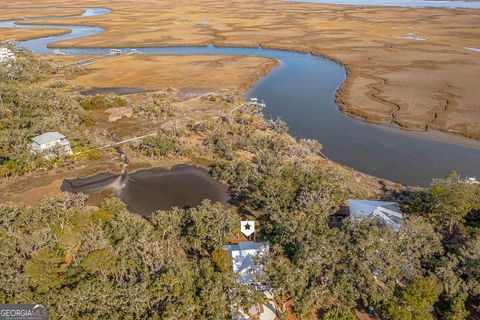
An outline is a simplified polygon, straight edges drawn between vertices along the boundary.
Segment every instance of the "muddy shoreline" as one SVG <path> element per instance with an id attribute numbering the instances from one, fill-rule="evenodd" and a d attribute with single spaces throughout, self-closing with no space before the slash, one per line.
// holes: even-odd
<path id="1" fill-rule="evenodd" d="M 351 73 L 351 68 L 348 64 L 344 64 L 340 61 L 331 57 L 327 57 L 329 58 L 345 67 L 347 74 L 346 80 L 342 83 L 341 87 L 337 90 L 335 101 L 338 106 L 339 110 L 345 114 L 366 122 L 396 128 L 405 131 L 421 132 L 434 131 L 432 132 L 438 131 L 448 135 L 457 136 L 473 140 L 479 144 L 471 143 L 471 145 L 479 146 L 480 144 L 480 130 L 477 134 L 466 130 L 452 130 L 446 129 L 433 123 L 438 114 L 434 114 L 432 120 L 426 123 L 421 123 L 400 121 L 395 118 L 395 113 L 400 111 L 402 109 L 397 105 L 392 105 L 395 109 L 389 114 L 381 114 L 369 111 L 358 107 L 354 107 L 353 103 L 350 98 L 351 88 L 354 78 Z M 370 92 L 366 93 L 371 99 L 383 103 L 388 103 L 387 101 L 383 101 Z M 447 142 L 456 140 L 454 139 L 447 139 L 437 140 Z"/>

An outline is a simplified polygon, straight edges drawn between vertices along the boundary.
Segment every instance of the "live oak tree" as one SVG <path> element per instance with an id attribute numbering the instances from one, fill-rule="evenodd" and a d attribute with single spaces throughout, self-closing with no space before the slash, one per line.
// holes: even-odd
<path id="1" fill-rule="evenodd" d="M 324 315 L 323 320 L 354 320 L 357 318 L 356 317 L 351 310 L 350 310 L 346 308 L 336 307 L 331 309 Z"/>
<path id="2" fill-rule="evenodd" d="M 393 320 L 421 320 L 434 319 L 432 313 L 434 304 L 437 300 L 439 294 L 439 290 L 432 278 L 418 277 L 404 287 L 397 289 L 397 292 L 393 298 L 385 303 L 382 309 L 382 313 L 386 319 Z"/>
<path id="3" fill-rule="evenodd" d="M 41 301 L 48 304 L 52 319 L 63 318 L 142 318 L 165 319 L 223 319 L 230 314 L 230 299 L 243 296 L 249 298 L 244 288 L 238 287 L 232 270 L 219 269 L 209 250 L 214 245 L 225 242 L 223 235 L 231 233 L 228 223 L 224 224 L 227 229 L 214 235 L 198 233 L 198 244 L 190 242 L 190 215 L 197 214 L 207 221 L 214 221 L 221 216 L 222 205 L 206 202 L 192 211 L 178 209 L 156 213 L 151 222 L 129 212 L 119 200 L 108 200 L 98 209 L 85 207 L 86 196 L 62 194 L 44 200 L 34 207 L 20 208 L 13 205 L 0 204 L 0 262 L 2 269 L 0 273 L 0 298 L 2 303 L 13 303 L 23 301 Z M 200 255 L 191 253 L 197 252 L 198 248 L 204 248 Z M 228 217 L 235 217 L 230 211 Z"/>
<path id="4" fill-rule="evenodd" d="M 478 255 L 475 250 L 478 240 L 478 225 L 469 225 L 467 218 L 476 212 L 480 206 L 480 186 L 468 183 L 460 178 L 457 173 L 451 172 L 446 178 L 433 180 L 429 189 L 417 191 L 410 207 L 411 214 L 426 216 L 436 228 L 441 239 L 444 253 L 431 261 L 423 267 L 435 274 L 438 280 L 441 291 L 438 304 L 443 317 L 447 319 L 463 319 L 468 316 L 465 304 L 468 297 L 480 297 L 477 289 L 480 285 L 478 273 L 473 271 L 478 260 Z"/>
<path id="5" fill-rule="evenodd" d="M 430 196 L 429 207 L 432 216 L 435 222 L 436 222 L 452 236 L 456 226 L 464 223 L 464 220 L 471 210 L 480 206 L 480 187 L 473 184 L 468 184 L 461 180 L 458 174 L 453 172 L 444 179 L 434 179 L 431 185 L 429 196 Z"/>

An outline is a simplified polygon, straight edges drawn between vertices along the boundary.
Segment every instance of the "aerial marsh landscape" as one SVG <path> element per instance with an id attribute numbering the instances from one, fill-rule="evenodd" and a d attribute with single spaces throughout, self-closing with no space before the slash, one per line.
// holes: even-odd
<path id="1" fill-rule="evenodd" d="M 199 3 L 146 0 L 134 5 L 128 1 L 97 1 L 85 1 L 81 6 L 108 7 L 114 11 L 109 15 L 79 19 L 74 23 L 101 26 L 106 32 L 94 36 L 56 44 L 60 46 L 93 47 L 131 47 L 205 45 L 263 47 L 302 51 L 330 57 L 346 65 L 350 75 L 339 97 L 341 109 L 371 121 L 387 123 L 393 122 L 404 128 L 421 129 L 432 128 L 480 139 L 479 93 L 476 89 L 479 85 L 480 62 L 477 52 L 464 48 L 480 48 L 480 29 L 478 22 L 478 13 L 473 9 L 336 6 L 319 4 L 278 1 L 241 1 L 232 3 L 219 1 L 203 1 Z M 35 6 L 35 2 L 19 1 L 10 6 L 28 8 Z M 75 2 L 55 1 L 57 6 L 77 6 Z M 48 23 L 68 24 L 72 21 L 58 19 Z M 423 42 L 407 35 L 422 37 Z"/>
<path id="2" fill-rule="evenodd" d="M 233 1 L 105 0 L 19 0 L 0 7 L 0 320 L 13 314 L 32 314 L 43 319 L 68 319 L 411 320 L 480 320 L 480 93 L 480 1 L 380 0 Z"/>

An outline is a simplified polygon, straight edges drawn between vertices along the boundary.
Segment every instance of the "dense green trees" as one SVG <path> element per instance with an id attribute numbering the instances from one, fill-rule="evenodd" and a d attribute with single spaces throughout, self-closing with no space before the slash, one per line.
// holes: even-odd
<path id="1" fill-rule="evenodd" d="M 326 313 L 323 318 L 325 320 L 356 320 L 356 316 L 349 309 L 337 307 L 333 308 Z"/>
<path id="2" fill-rule="evenodd" d="M 117 96 L 96 95 L 89 97 L 85 97 L 81 99 L 81 105 L 83 109 L 88 110 L 103 109 L 123 107 L 127 106 L 127 100 Z"/>
<path id="3" fill-rule="evenodd" d="M 466 183 L 462 181 L 457 173 L 453 172 L 444 179 L 435 179 L 432 183 L 428 196 L 431 198 L 428 201 L 427 211 L 431 214 L 433 220 L 444 230 L 448 232 L 451 237 L 455 233 L 455 227 L 463 224 L 467 215 L 471 212 L 471 210 L 480 206 L 479 201 L 479 188 L 475 185 Z"/>
<path id="4" fill-rule="evenodd" d="M 17 50 L 13 44 L 2 42 L 0 42 L 0 46 L 7 47 L 15 53 L 16 57 L 15 61 L 10 61 L 6 64 L 0 64 L 0 82 L 16 81 L 24 83 L 33 83 L 44 80 L 58 72 L 58 67 L 41 56 L 34 54 L 27 50 L 19 49 Z"/>
<path id="5" fill-rule="evenodd" d="M 136 145 L 132 146 L 134 150 L 141 151 L 145 156 L 156 157 L 162 157 L 174 154 L 180 152 L 179 140 L 173 135 L 161 134 L 151 136 L 144 139 Z"/>
<path id="6" fill-rule="evenodd" d="M 151 222 L 128 212 L 119 200 L 109 200 L 100 208 L 89 208 L 85 206 L 85 196 L 63 194 L 53 198 L 46 198 L 36 206 L 23 209 L 7 204 L 0 205 L 0 265 L 0 302 L 5 303 L 24 301 L 44 301 L 49 304 L 52 318 L 146 318 L 169 319 L 223 319 L 230 313 L 229 300 L 245 294 L 240 290 L 236 290 L 235 278 L 230 268 L 219 268 L 218 254 L 211 256 L 212 251 L 226 242 L 226 236 L 233 232 L 232 223 L 236 216 L 234 212 L 223 209 L 221 205 L 206 202 L 199 207 L 188 210 L 161 211 L 153 215 Z M 209 228 L 209 224 L 216 224 L 221 228 Z"/>
<path id="7" fill-rule="evenodd" d="M 257 297 L 246 288 L 237 285 L 229 257 L 221 247 L 237 230 L 239 217 L 235 210 L 226 210 L 219 204 L 205 202 L 196 208 L 159 211 L 149 221 L 128 212 L 120 200 L 108 200 L 99 208 L 85 206 L 86 196 L 63 194 L 46 199 L 33 207 L 22 208 L 8 204 L 0 204 L 0 298 L 2 302 L 43 301 L 49 304 L 53 317 L 98 318 L 222 319 L 229 315 L 231 303 L 247 304 Z M 478 238 L 474 237 L 459 248 L 455 259 L 445 256 L 441 236 L 425 218 L 410 215 L 399 232 L 364 224 L 331 227 L 322 215 L 297 211 L 281 231 L 268 225 L 278 223 L 265 219 L 260 224 L 271 246 L 267 267 L 267 276 L 279 304 L 279 311 L 285 310 L 285 304 L 292 298 L 295 312 L 301 316 L 309 314 L 320 304 L 329 309 L 325 319 L 351 319 L 350 309 L 358 306 L 371 307 L 384 319 L 430 319 L 435 304 L 443 319 L 463 319 L 467 315 L 465 301 L 467 296 L 478 297 Z M 293 227 L 292 232 L 287 232 L 287 225 Z"/>
<path id="8" fill-rule="evenodd" d="M 385 305 L 382 309 L 382 312 L 386 319 L 397 320 L 422 320 L 433 319 L 432 311 L 434 303 L 437 301 L 439 290 L 432 279 L 419 277 L 410 282 L 403 288 L 399 288 L 397 293 L 393 299 L 385 303 Z"/>
<path id="9" fill-rule="evenodd" d="M 37 135 L 50 131 L 56 131 L 68 133 L 68 137 L 73 144 L 88 145 L 92 142 L 86 133 L 83 125 L 88 121 L 88 116 L 80 106 L 78 100 L 74 95 L 62 93 L 54 89 L 45 88 L 39 85 L 14 82 L 0 83 L 0 176 L 20 175 L 37 169 L 50 168 L 66 159 L 46 159 L 40 155 L 32 153 L 30 148 L 31 138 Z"/>

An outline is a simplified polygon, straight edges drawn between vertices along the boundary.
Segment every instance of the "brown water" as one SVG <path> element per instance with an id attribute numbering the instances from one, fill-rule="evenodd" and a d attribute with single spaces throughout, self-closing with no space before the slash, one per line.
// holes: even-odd
<path id="1" fill-rule="evenodd" d="M 151 213 L 161 209 L 166 210 L 174 207 L 185 208 L 197 206 L 205 199 L 226 204 L 229 198 L 226 186 L 213 179 L 206 170 L 187 165 L 178 165 L 169 170 L 162 168 L 155 168 L 137 171 L 124 176 L 107 173 L 102 173 L 89 177 L 70 180 L 65 180 L 60 190 L 76 193 L 81 192 L 89 194 L 98 193 L 110 189 L 121 199 L 126 203 L 130 211 L 137 213 L 147 218 Z"/>

